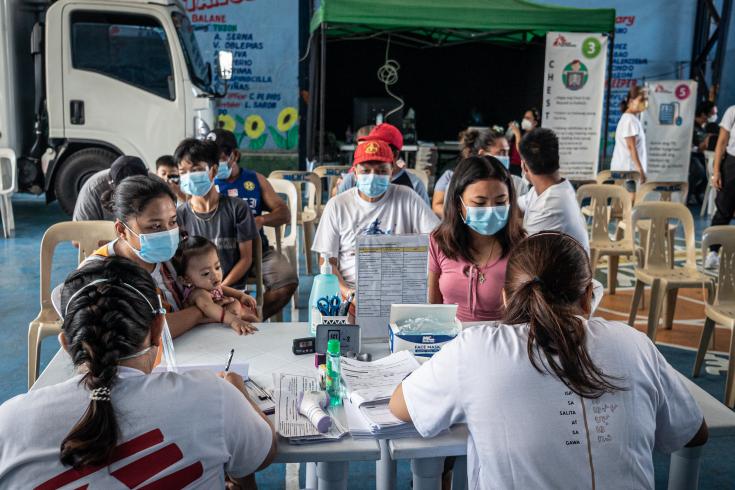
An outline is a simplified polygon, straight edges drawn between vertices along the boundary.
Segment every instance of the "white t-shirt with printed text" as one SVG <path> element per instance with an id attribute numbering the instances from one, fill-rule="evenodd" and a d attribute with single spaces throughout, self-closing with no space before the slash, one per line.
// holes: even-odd
<path id="1" fill-rule="evenodd" d="M 668 453 L 683 447 L 697 432 L 703 420 L 702 412 L 673 369 L 646 336 L 627 325 L 595 318 L 587 322 L 586 346 L 590 357 L 604 373 L 620 377 L 617 382 L 628 389 L 594 399 L 582 399 L 555 377 L 535 370 L 527 355 L 528 325 L 491 325 L 468 328 L 403 381 L 403 392 L 408 410 L 418 432 L 425 437 L 432 437 L 454 424 L 467 423 L 470 435 L 468 442 L 468 463 L 469 489 L 508 488 L 585 488 L 654 488 L 653 449 Z"/>
<path id="2" fill-rule="evenodd" d="M 353 286 L 356 280 L 355 255 L 357 236 L 363 234 L 389 234 L 396 235 L 421 233 L 428 234 L 439 224 L 439 220 L 428 205 L 412 190 L 404 186 L 391 184 L 385 194 L 376 202 L 367 202 L 359 196 L 357 188 L 353 187 L 329 200 L 322 214 L 312 248 L 314 252 L 327 254 L 331 257 L 338 257 L 340 272 L 348 285 Z"/>
<path id="3" fill-rule="evenodd" d="M 644 171 L 647 171 L 647 155 L 645 135 L 642 123 L 638 117 L 629 113 L 623 113 L 618 123 L 615 134 L 615 144 L 611 161 L 611 170 L 630 171 L 638 170 L 633 161 L 625 138 L 635 136 L 635 145 L 639 160 L 642 166 Z"/>
<path id="4" fill-rule="evenodd" d="M 578 205 L 574 188 L 567 179 L 549 187 L 540 195 L 537 194 L 536 189 L 532 187 L 525 195 L 519 197 L 518 202 L 520 209 L 524 212 L 523 224 L 529 236 L 544 231 L 557 231 L 565 233 L 571 236 L 581 243 L 585 250 L 589 251 L 589 240 L 585 220 Z"/>
<path id="5" fill-rule="evenodd" d="M 59 460 L 61 442 L 84 413 L 89 403 L 89 391 L 79 385 L 80 375 L 65 382 L 20 395 L 4 403 L 0 408 L 0 488 L 78 489 L 83 488 L 112 490 L 134 488 L 157 482 L 159 488 L 176 488 L 199 489 L 224 488 L 224 471 L 237 478 L 253 473 L 264 461 L 271 447 L 272 433 L 269 426 L 235 387 L 209 372 L 193 371 L 181 375 L 174 373 L 146 374 L 133 368 L 119 367 L 119 378 L 112 389 L 111 397 L 121 435 L 111 465 L 78 473 L 69 467 L 63 466 Z"/>

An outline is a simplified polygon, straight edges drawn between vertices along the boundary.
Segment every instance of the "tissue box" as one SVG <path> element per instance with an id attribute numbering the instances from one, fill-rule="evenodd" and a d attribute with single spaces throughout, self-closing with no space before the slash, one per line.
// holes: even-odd
<path id="1" fill-rule="evenodd" d="M 419 332 L 413 333 L 398 333 L 397 323 L 408 318 L 427 317 L 442 323 L 454 323 L 460 330 L 463 326 L 456 318 L 457 305 L 425 304 L 421 305 L 413 304 L 393 304 L 391 308 L 389 320 L 389 340 L 391 353 L 407 350 L 416 356 L 429 358 L 439 351 L 442 345 L 452 340 L 457 334 L 436 335 L 430 332 L 423 334 Z"/>

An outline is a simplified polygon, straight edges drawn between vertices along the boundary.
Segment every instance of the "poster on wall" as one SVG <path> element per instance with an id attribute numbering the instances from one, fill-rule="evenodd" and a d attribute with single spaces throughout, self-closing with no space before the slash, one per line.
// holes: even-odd
<path id="1" fill-rule="evenodd" d="M 233 74 L 227 96 L 218 102 L 218 119 L 225 128 L 234 132 L 243 151 L 277 151 L 296 152 L 298 145 L 298 10 L 298 0 L 228 0 L 215 2 L 199 0 L 186 0 L 186 6 L 205 60 L 216 66 L 216 53 L 220 50 L 233 51 Z"/>
<path id="2" fill-rule="evenodd" d="M 577 180 L 593 180 L 596 174 L 599 160 L 601 124 L 602 119 L 607 47 L 607 37 L 601 34 L 589 33 L 571 33 L 549 32 L 546 39 L 545 71 L 544 76 L 544 95 L 541 126 L 553 130 L 559 138 L 560 164 L 562 176 Z"/>
<path id="3" fill-rule="evenodd" d="M 641 117 L 646 137 L 647 167 L 647 180 L 669 182 L 682 181 L 686 182 L 688 178 L 696 104 L 697 82 L 689 80 L 667 80 L 647 83 L 648 95 L 648 107 Z"/>

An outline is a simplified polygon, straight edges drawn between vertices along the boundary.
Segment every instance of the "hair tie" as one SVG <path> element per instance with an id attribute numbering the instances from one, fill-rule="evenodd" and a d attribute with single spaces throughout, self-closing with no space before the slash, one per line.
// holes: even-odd
<path id="1" fill-rule="evenodd" d="M 544 283 L 543 282 L 541 278 L 537 276 L 534 276 L 530 282 L 533 284 L 538 284 L 543 286 Z"/>
<path id="2" fill-rule="evenodd" d="M 110 401 L 111 390 L 107 387 L 101 387 L 95 389 L 91 391 L 89 396 L 90 400 L 97 401 Z"/>

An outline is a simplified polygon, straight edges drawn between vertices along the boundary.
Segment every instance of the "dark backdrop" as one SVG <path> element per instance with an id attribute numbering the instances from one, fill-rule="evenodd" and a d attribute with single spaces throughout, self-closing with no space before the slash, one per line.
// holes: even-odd
<path id="1" fill-rule="evenodd" d="M 404 111 L 411 106 L 416 112 L 416 123 L 418 139 L 430 141 L 455 140 L 459 132 L 470 124 L 472 107 L 476 108 L 484 117 L 485 125 L 499 124 L 505 127 L 511 119 L 519 121 L 528 106 L 541 108 L 545 51 L 543 38 L 534 43 L 522 46 L 503 46 L 480 42 L 453 46 L 421 49 L 398 46 L 391 43 L 389 57 L 400 63 L 399 80 L 390 89 L 405 100 Z M 343 140 L 348 126 L 352 126 L 353 97 L 387 97 L 383 85 L 377 78 L 378 68 L 384 64 L 386 42 L 379 40 L 360 40 L 356 41 L 329 41 L 327 49 L 326 90 L 326 129 L 334 133 L 339 140 Z"/>

